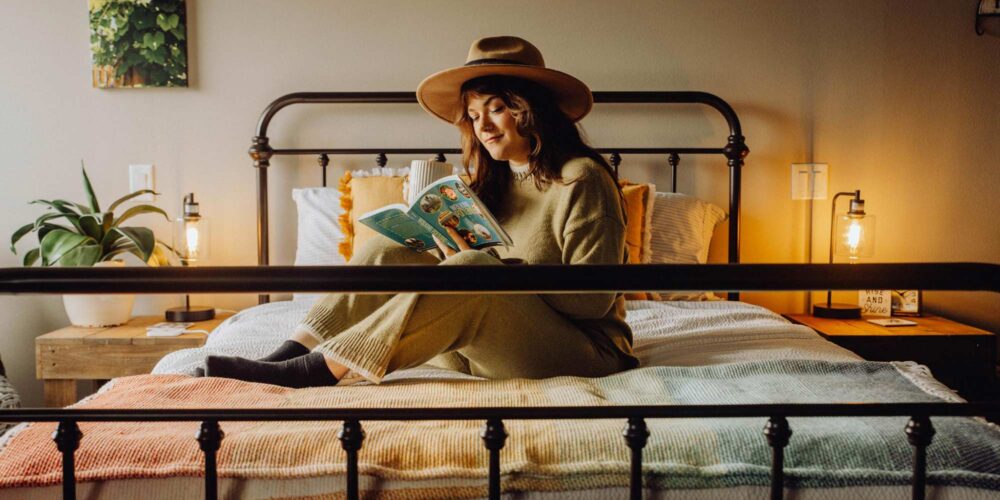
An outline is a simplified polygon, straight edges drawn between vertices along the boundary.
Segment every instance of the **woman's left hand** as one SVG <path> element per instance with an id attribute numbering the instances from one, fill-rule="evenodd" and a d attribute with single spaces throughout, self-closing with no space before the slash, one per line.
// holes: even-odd
<path id="1" fill-rule="evenodd" d="M 438 239 L 436 235 L 432 235 L 439 249 L 445 258 L 452 256 L 460 251 L 473 249 L 459 234 L 455 229 L 447 225 L 445 229 L 454 242 L 455 241 L 459 249 L 458 251 L 454 250 L 444 242 Z"/>

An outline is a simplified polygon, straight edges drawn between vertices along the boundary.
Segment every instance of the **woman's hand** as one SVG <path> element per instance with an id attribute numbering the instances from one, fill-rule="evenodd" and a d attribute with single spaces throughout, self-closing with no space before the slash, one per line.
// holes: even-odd
<path id="1" fill-rule="evenodd" d="M 463 250 L 472 250 L 471 246 L 459 234 L 455 229 L 449 226 L 445 226 L 445 229 L 454 242 L 455 241 L 459 248 L 458 251 L 452 249 L 444 242 L 437 238 L 437 236 L 432 233 L 435 242 L 445 258 L 449 257 Z"/>

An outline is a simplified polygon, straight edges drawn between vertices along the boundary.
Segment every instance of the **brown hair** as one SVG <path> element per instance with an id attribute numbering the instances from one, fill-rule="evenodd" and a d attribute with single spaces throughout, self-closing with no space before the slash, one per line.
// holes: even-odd
<path id="1" fill-rule="evenodd" d="M 455 124 L 460 129 L 465 173 L 472 178 L 472 188 L 483 202 L 493 211 L 497 210 L 503 194 L 508 189 L 511 173 L 507 162 L 494 160 L 476 136 L 471 119 L 466 111 L 470 98 L 485 96 L 499 96 L 514 117 L 518 133 L 530 141 L 529 172 L 540 190 L 544 184 L 562 180 L 560 170 L 565 163 L 573 158 L 584 157 L 590 158 L 603 167 L 617 185 L 617 175 L 605 159 L 586 143 L 575 123 L 555 104 L 556 100 L 548 89 L 525 79 L 505 76 L 484 76 L 467 81 L 461 86 L 462 115 Z M 623 197 L 619 186 L 619 197 Z M 470 169 L 476 170 L 474 176 Z"/>

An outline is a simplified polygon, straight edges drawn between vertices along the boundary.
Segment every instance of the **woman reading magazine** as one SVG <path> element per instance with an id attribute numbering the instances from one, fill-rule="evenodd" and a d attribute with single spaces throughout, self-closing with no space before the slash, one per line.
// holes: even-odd
<path id="1" fill-rule="evenodd" d="M 335 385 L 349 370 L 377 384 L 387 372 L 429 363 L 489 378 L 542 378 L 564 375 L 598 377 L 637 367 L 621 293 L 436 295 L 411 293 L 380 295 L 333 293 L 317 302 L 289 340 L 260 361 L 210 355 L 206 361 L 206 374 L 293 387 Z M 500 257 L 520 259 L 529 264 L 625 264 L 625 215 L 615 173 L 598 153 L 585 144 L 575 123 L 589 112 L 593 102 L 590 90 L 577 78 L 545 67 L 540 51 L 528 42 L 517 37 L 491 37 L 473 42 L 466 65 L 435 73 L 421 82 L 416 95 L 427 112 L 460 128 L 465 169 L 472 181 L 470 186 L 512 238 L 513 246 L 496 248 Z M 355 251 L 350 264 L 504 265 L 495 254 L 470 249 L 472 237 L 446 227 L 457 249 L 437 240 L 443 260 L 379 236 Z"/>

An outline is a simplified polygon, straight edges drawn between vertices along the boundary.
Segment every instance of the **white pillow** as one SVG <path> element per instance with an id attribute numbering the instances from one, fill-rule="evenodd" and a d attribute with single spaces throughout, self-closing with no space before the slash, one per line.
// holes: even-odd
<path id="1" fill-rule="evenodd" d="M 346 264 L 346 259 L 338 252 L 339 245 L 344 239 L 344 234 L 339 225 L 338 218 L 344 211 L 340 204 L 340 193 L 337 188 L 325 187 L 292 189 L 292 197 L 296 204 L 298 226 L 296 252 L 294 265 L 299 266 L 322 265 L 339 265 Z M 324 294 L 295 293 L 292 300 L 312 300 Z"/>
<path id="2" fill-rule="evenodd" d="M 716 226 L 727 219 L 727 213 L 720 207 L 687 195 L 676 193 L 656 192 L 653 207 L 650 235 L 651 263 L 658 264 L 706 264 L 712 236 Z M 661 294 L 661 300 L 711 300 L 715 297 L 710 293 L 669 293 Z"/>

